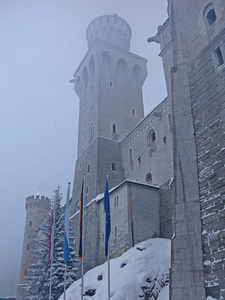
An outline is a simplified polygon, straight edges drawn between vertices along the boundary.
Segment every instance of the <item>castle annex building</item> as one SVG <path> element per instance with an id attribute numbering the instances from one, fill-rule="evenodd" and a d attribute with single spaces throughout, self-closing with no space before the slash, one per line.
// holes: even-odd
<path id="1" fill-rule="evenodd" d="M 171 238 L 170 300 L 205 300 L 208 295 L 218 299 L 225 299 L 225 128 L 225 2 L 221 0 L 208 1 L 204 0 L 169 0 L 168 5 L 168 18 L 153 37 L 148 38 L 149 43 L 154 42 L 159 43 L 166 81 L 168 96 L 148 115 L 144 116 L 142 93 L 142 86 L 147 75 L 146 59 L 130 52 L 131 30 L 127 22 L 117 15 L 107 15 L 96 18 L 89 24 L 86 34 L 88 48 L 71 81 L 80 100 L 79 117 L 78 148 L 70 213 L 72 226 L 76 229 L 76 239 L 78 242 L 79 226 L 79 204 L 83 174 L 86 174 L 85 195 L 85 229 L 86 233 L 84 244 L 84 267 L 86 271 L 104 262 L 104 226 L 105 220 L 103 200 L 106 173 L 109 174 L 111 217 L 110 256 L 116 257 L 140 241 L 156 237 Z M 21 266 L 22 273 L 26 267 Z"/>

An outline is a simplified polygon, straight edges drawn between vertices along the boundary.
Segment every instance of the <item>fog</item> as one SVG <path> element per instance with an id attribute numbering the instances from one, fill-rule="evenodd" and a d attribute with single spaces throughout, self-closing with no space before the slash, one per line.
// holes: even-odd
<path id="1" fill-rule="evenodd" d="M 77 145 L 78 113 L 79 100 L 73 89 L 73 85 L 69 82 L 87 50 L 86 35 L 86 28 L 92 20 L 102 15 L 116 13 L 127 21 L 132 30 L 131 51 L 148 59 L 148 77 L 143 88 L 144 104 L 146 114 L 166 97 L 164 78 L 161 59 L 158 55 L 160 51 L 158 44 L 147 44 L 147 38 L 156 34 L 158 26 L 165 22 L 167 15 L 167 0 L 10 0 L 0 0 L 0 102 L 1 106 L 0 115 L 0 136 L 1 140 L 0 155 L 0 268 L 0 296 L 15 296 L 19 275 L 25 219 L 26 215 L 25 204 L 26 196 L 35 195 L 39 189 L 41 194 L 50 197 L 58 184 L 65 197 L 68 180 L 73 182 Z"/>

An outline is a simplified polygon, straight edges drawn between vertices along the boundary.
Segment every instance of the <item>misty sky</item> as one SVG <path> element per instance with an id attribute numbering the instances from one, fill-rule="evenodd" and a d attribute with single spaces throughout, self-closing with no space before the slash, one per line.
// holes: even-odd
<path id="1" fill-rule="evenodd" d="M 65 198 L 68 180 L 72 182 L 76 160 L 77 144 L 78 114 L 79 100 L 73 89 L 73 85 L 69 82 L 87 50 L 86 33 L 87 27 L 92 20 L 102 15 L 116 13 L 127 21 L 132 31 L 131 52 L 148 59 L 148 76 L 143 89 L 145 114 L 149 113 L 152 109 L 164 99 L 166 95 L 164 78 L 161 59 L 158 55 L 160 51 L 158 44 L 147 44 L 147 38 L 156 34 L 158 26 L 163 24 L 167 17 L 167 0 L 17 0 L 0 0 L 0 138 L 1 142 L 0 155 L 0 296 L 15 296 L 18 282 L 26 212 L 25 207 L 26 196 L 35 195 L 39 189 L 42 195 L 51 197 L 56 186 L 60 185 Z"/>

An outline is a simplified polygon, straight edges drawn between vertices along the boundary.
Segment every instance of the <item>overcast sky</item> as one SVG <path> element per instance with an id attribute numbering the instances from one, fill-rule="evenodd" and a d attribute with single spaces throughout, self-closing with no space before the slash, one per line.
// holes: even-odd
<path id="1" fill-rule="evenodd" d="M 132 31 L 131 52 L 148 59 L 148 77 L 143 88 L 145 115 L 149 112 L 166 97 L 165 85 L 161 59 L 158 55 L 160 51 L 158 44 L 147 44 L 147 38 L 156 34 L 158 26 L 164 23 L 167 17 L 167 0 L 0 0 L 0 138 L 1 142 L 0 151 L 0 285 L 0 296 L 15 296 L 18 282 L 24 229 L 26 213 L 25 208 L 25 201 L 27 196 L 34 195 L 40 189 L 41 194 L 50 197 L 58 184 L 65 197 L 68 180 L 72 182 L 77 154 L 77 133 L 79 100 L 73 89 L 73 85 L 69 82 L 87 50 L 86 33 L 87 27 L 92 20 L 102 15 L 116 13 L 127 21 Z"/>

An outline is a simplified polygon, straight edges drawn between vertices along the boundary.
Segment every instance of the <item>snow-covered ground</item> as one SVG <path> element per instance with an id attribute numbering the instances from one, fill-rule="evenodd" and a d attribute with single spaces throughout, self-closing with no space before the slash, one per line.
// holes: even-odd
<path id="1" fill-rule="evenodd" d="M 158 295 L 157 300 L 169 300 L 169 288 L 168 281 L 170 262 L 170 248 L 171 240 L 156 238 L 139 243 L 119 257 L 110 260 L 111 292 L 111 300 L 131 300 L 144 299 L 144 292 Z M 107 300 L 108 290 L 108 264 L 107 262 L 87 272 L 84 277 L 84 293 L 88 292 L 95 295 L 89 296 L 85 295 L 83 300 L 94 300 L 98 299 L 103 300 Z M 79 300 L 81 292 L 81 280 L 77 280 L 67 289 L 66 296 L 66 300 Z M 63 295 L 58 299 L 63 300 Z"/>

